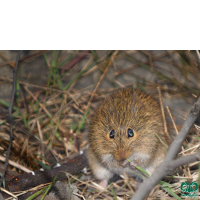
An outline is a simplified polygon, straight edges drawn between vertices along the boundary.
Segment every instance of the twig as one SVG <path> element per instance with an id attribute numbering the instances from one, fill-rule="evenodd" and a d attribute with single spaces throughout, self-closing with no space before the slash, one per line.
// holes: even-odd
<path id="1" fill-rule="evenodd" d="M 23 82 L 21 81 L 18 82 L 21 84 L 27 86 L 41 89 L 45 90 L 54 91 L 59 93 L 68 94 L 68 91 L 64 91 L 53 88 L 48 87 L 44 87 L 37 85 L 32 84 Z M 0 80 L 9 81 L 9 82 L 13 82 L 13 80 L 8 78 L 2 77 L 0 77 Z"/>
<path id="2" fill-rule="evenodd" d="M 161 110 L 163 119 L 164 126 L 164 130 L 167 136 L 169 141 L 171 141 L 171 138 L 168 132 L 166 120 L 164 109 L 162 98 L 161 92 L 159 87 L 157 87 L 159 95 L 159 98 Z"/>
<path id="3" fill-rule="evenodd" d="M 200 96 L 197 101 L 193 106 L 184 123 L 179 133 L 176 137 L 172 143 L 169 148 L 169 150 L 164 160 L 152 175 L 152 176 L 142 183 L 137 191 L 131 200 L 141 200 L 145 198 L 146 196 L 157 183 L 163 178 L 171 172 L 171 170 L 177 167 L 188 163 L 193 162 L 198 159 L 199 161 L 200 157 L 200 153 L 182 157 L 176 160 L 173 160 L 179 151 L 186 137 L 189 130 L 198 117 L 200 109 Z"/>
<path id="4" fill-rule="evenodd" d="M 71 62 L 66 65 L 62 67 L 62 73 L 67 70 L 70 70 L 72 68 L 78 63 L 82 60 L 89 54 L 89 50 L 85 50 L 81 52 L 82 54 L 77 56 L 77 57 L 71 60 Z"/>
<path id="5" fill-rule="evenodd" d="M 179 133 L 173 142 L 170 146 L 169 150 L 166 156 L 165 160 L 170 160 L 175 158 L 175 157 L 179 151 L 186 137 L 188 132 L 193 124 L 196 120 L 199 114 L 200 106 L 200 96 L 197 101 L 193 106 L 184 123 Z"/>
<path id="6" fill-rule="evenodd" d="M 51 114 L 49 112 L 42 103 L 40 103 L 30 90 L 25 86 L 24 87 L 25 89 L 33 99 L 37 102 L 39 102 L 39 106 L 43 109 L 48 116 L 51 117 Z"/>
<path id="7" fill-rule="evenodd" d="M 29 173 L 32 171 L 27 168 L 11 160 L 8 160 L 8 163 L 13 166 L 25 172 Z M 1 161 L 5 162 L 6 160 L 6 158 L 0 155 L 0 161 Z"/>
<path id="8" fill-rule="evenodd" d="M 175 123 L 171 113 L 168 106 L 166 106 L 168 113 L 172 121 L 174 128 L 176 132 L 176 135 L 178 135 L 178 131 Z"/>
<path id="9" fill-rule="evenodd" d="M 10 126 L 10 140 L 8 149 L 6 153 L 6 159 L 4 171 L 3 171 L 0 183 L 0 187 L 1 187 L 4 179 L 5 174 L 7 170 L 8 165 L 8 161 L 11 147 L 12 146 L 13 134 L 12 130 L 13 128 L 12 111 L 14 101 L 16 90 L 16 78 L 18 63 L 21 55 L 23 51 L 19 51 L 19 52 L 16 59 L 15 66 L 13 72 L 13 83 L 12 94 L 9 108 L 9 112 Z"/>
<path id="10" fill-rule="evenodd" d="M 51 182 L 48 183 L 39 185 L 35 187 L 31 188 L 27 190 L 16 192 L 15 191 L 15 196 L 18 197 L 23 195 L 34 191 L 38 191 L 49 185 L 50 185 Z M 5 200 L 8 200 L 12 199 L 13 200 L 12 197 L 8 197 L 10 198 L 6 198 Z M 31 195 L 33 194 L 32 192 Z"/>
<path id="11" fill-rule="evenodd" d="M 42 162 L 45 163 L 45 159 L 44 161 L 45 155 L 45 147 L 43 138 L 43 134 L 41 128 L 41 126 L 39 120 L 37 120 L 37 123 L 38 131 L 41 143 L 41 148 Z"/>
<path id="12" fill-rule="evenodd" d="M 111 61 L 110 61 L 107 66 L 104 72 L 96 86 L 92 94 L 91 95 L 91 96 L 87 105 L 87 109 L 86 110 L 88 109 L 90 105 L 97 90 L 99 86 L 107 72 L 111 64 Z M 118 52 L 118 50 L 117 50 L 113 53 L 112 57 L 114 58 Z"/>
<path id="13" fill-rule="evenodd" d="M 7 190 L 3 189 L 5 188 L 0 188 L 1 190 L 12 197 L 12 198 L 17 199 L 18 199 L 18 197 Z"/>
<path id="14" fill-rule="evenodd" d="M 178 131 L 173 118 L 168 106 L 166 106 L 168 112 L 173 124 L 174 128 L 176 132 L 176 135 L 178 135 Z M 181 146 L 181 148 L 182 152 L 180 152 L 184 155 L 185 155 L 184 151 L 185 153 L 185 150 L 183 146 Z M 188 175 L 191 176 L 190 170 L 188 166 L 187 165 Z"/>

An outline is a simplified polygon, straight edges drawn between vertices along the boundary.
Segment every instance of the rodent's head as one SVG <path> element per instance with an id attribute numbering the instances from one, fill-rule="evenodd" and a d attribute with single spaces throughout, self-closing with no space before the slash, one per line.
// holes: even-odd
<path id="1" fill-rule="evenodd" d="M 162 117 L 161 114 L 159 104 L 149 96 L 144 93 L 140 91 L 136 91 L 132 89 L 124 89 L 126 90 L 121 90 L 115 93 L 105 100 L 101 105 L 96 111 L 91 121 L 90 127 L 89 142 L 91 148 L 95 154 L 102 162 L 106 162 L 110 159 L 120 162 L 125 160 L 131 156 L 141 154 L 150 156 L 155 153 L 158 143 L 158 137 L 155 135 L 158 134 L 162 139 L 163 135 Z"/>

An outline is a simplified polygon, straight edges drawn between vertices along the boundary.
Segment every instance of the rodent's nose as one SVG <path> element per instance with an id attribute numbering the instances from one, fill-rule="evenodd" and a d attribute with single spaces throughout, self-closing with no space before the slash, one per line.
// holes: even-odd
<path id="1" fill-rule="evenodd" d="M 127 159 L 127 156 L 125 151 L 123 150 L 119 150 L 116 156 L 116 159 L 121 162 Z"/>

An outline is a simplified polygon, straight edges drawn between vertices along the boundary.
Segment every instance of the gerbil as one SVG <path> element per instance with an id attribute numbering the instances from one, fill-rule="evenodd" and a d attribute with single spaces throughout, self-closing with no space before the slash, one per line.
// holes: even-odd
<path id="1" fill-rule="evenodd" d="M 143 179 L 144 175 L 137 169 L 132 166 L 138 166 L 144 169 L 151 175 L 159 164 L 164 159 L 166 151 L 163 142 L 169 146 L 169 142 L 164 131 L 163 122 L 160 105 L 150 96 L 141 91 L 129 88 L 127 89 L 119 90 L 106 99 L 104 101 L 96 111 L 91 120 L 90 126 L 89 139 L 88 158 L 91 169 L 96 178 L 104 182 L 102 185 L 106 186 L 109 179 L 115 174 L 123 174 L 124 172 L 130 176 L 138 176 Z M 128 159 L 132 162 L 130 163 L 126 160 Z"/>

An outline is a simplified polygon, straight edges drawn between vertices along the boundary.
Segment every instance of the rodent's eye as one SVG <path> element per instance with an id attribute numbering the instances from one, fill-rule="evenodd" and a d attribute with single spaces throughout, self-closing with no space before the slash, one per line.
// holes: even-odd
<path id="1" fill-rule="evenodd" d="M 113 129 L 110 133 L 110 138 L 114 138 L 114 131 Z"/>
<path id="2" fill-rule="evenodd" d="M 128 129 L 128 137 L 133 137 L 134 135 L 134 133 L 132 129 Z"/>

